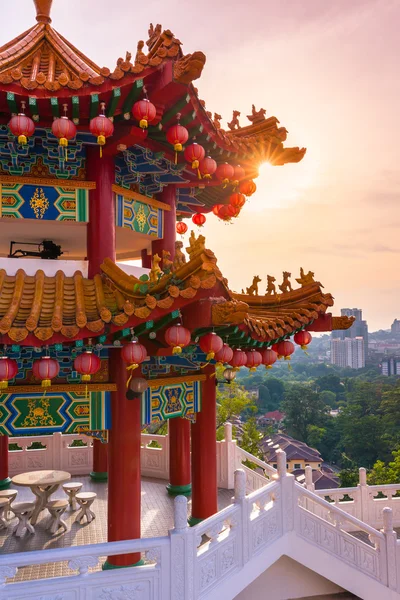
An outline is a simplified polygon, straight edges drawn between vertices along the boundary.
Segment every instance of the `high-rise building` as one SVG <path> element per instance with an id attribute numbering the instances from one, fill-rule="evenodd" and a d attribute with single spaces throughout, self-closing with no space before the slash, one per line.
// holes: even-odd
<path id="1" fill-rule="evenodd" d="M 384 376 L 400 376 L 400 356 L 393 356 L 389 357 L 386 357 L 382 360 L 381 365 L 381 374 Z"/>
<path id="2" fill-rule="evenodd" d="M 391 333 L 394 334 L 400 334 L 400 321 L 399 319 L 395 319 L 392 324 L 391 327 Z"/>
<path id="3" fill-rule="evenodd" d="M 353 324 L 348 330 L 344 331 L 336 331 L 332 333 L 332 338 L 343 340 L 346 338 L 353 338 L 362 337 L 364 341 L 364 354 L 366 357 L 368 350 L 368 326 L 366 321 L 362 319 L 362 309 L 356 308 L 345 308 L 341 309 L 341 316 L 355 317 Z"/>
<path id="4" fill-rule="evenodd" d="M 343 339 L 335 338 L 331 340 L 331 364 L 342 367 L 349 367 L 355 369 L 359 369 L 365 367 L 365 344 L 362 336 L 352 338 L 348 337 Z"/>

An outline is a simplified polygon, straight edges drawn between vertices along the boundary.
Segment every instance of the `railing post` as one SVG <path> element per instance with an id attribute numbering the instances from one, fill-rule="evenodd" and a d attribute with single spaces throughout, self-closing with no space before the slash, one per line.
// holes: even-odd
<path id="1" fill-rule="evenodd" d="M 278 473 L 277 478 L 279 479 L 281 486 L 281 496 L 282 518 L 282 532 L 285 533 L 294 530 L 294 512 L 297 499 L 295 496 L 295 488 L 294 490 L 295 479 L 293 475 L 287 472 L 286 453 L 282 450 L 277 450 L 277 471 Z"/>
<path id="2" fill-rule="evenodd" d="M 52 468 L 55 470 L 67 470 L 68 465 L 64 463 L 66 457 L 64 451 L 62 441 L 62 434 L 59 432 L 55 432 L 53 435 L 51 440 L 53 464 Z"/>
<path id="3" fill-rule="evenodd" d="M 188 527 L 188 517 L 187 498 L 184 496 L 177 496 L 174 500 L 174 529 L 169 531 L 171 555 L 170 556 L 170 598 L 174 600 L 193 600 L 194 596 L 194 573 L 196 558 L 196 550 L 194 542 L 193 530 Z"/>
<path id="4" fill-rule="evenodd" d="M 237 469 L 234 473 L 234 504 L 240 507 L 240 511 L 241 513 L 239 519 L 241 532 L 239 537 L 240 543 L 238 544 L 241 554 L 241 563 L 243 565 L 249 561 L 249 504 L 246 498 L 246 472 L 242 469 Z M 240 563 L 240 556 L 239 558 L 239 565 Z"/>
<path id="5" fill-rule="evenodd" d="M 385 507 L 382 512 L 383 520 L 383 528 L 381 530 L 385 537 L 386 549 L 387 582 L 387 584 L 390 589 L 397 590 L 397 534 L 393 528 L 393 514 L 391 508 Z"/>
<path id="6" fill-rule="evenodd" d="M 306 466 L 305 469 L 305 485 L 306 489 L 310 491 L 315 492 L 315 486 L 313 482 L 312 475 L 312 467 L 310 466 Z"/>
<path id="7" fill-rule="evenodd" d="M 219 456 L 219 477 L 218 486 L 224 489 L 233 489 L 234 485 L 234 475 L 236 464 L 236 441 L 233 441 L 232 434 L 232 423 L 224 423 L 224 440 L 218 444 Z"/>
<path id="8" fill-rule="evenodd" d="M 359 470 L 359 482 L 358 486 L 359 492 L 360 506 L 359 506 L 355 516 L 364 522 L 373 525 L 370 521 L 369 506 L 370 499 L 369 498 L 369 491 L 367 483 L 366 469 L 362 467 Z"/>

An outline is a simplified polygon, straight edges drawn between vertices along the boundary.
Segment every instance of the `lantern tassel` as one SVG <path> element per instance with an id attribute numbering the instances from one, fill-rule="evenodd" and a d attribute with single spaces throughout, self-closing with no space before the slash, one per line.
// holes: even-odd
<path id="1" fill-rule="evenodd" d="M 272 365 L 266 365 L 266 369 L 272 369 Z"/>
<path id="2" fill-rule="evenodd" d="M 215 355 L 215 352 L 212 351 L 208 352 L 208 353 L 206 357 L 206 361 L 208 361 L 208 362 L 213 359 L 214 359 Z"/>
<path id="3" fill-rule="evenodd" d="M 7 389 L 8 387 L 8 382 L 7 380 L 4 380 L 0 381 L 0 389 L 3 390 Z"/>
<path id="4" fill-rule="evenodd" d="M 131 363 L 133 364 L 127 366 L 127 371 L 129 371 L 130 372 L 129 377 L 126 384 L 126 388 L 128 389 L 130 381 L 131 381 L 133 374 L 133 370 L 139 367 L 139 364 L 135 363 Z"/>
<path id="5" fill-rule="evenodd" d="M 182 353 L 182 347 L 178 345 L 176 346 L 174 346 L 172 352 L 173 355 L 180 354 Z"/>
<path id="6" fill-rule="evenodd" d="M 249 367 L 249 372 L 255 372 L 257 369 L 258 368 L 254 366 L 250 368 Z"/>

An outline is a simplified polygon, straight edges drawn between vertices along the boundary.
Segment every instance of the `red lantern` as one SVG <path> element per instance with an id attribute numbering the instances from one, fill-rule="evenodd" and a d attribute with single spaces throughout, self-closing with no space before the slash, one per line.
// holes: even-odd
<path id="1" fill-rule="evenodd" d="M 175 165 L 177 162 L 177 153 L 183 151 L 183 144 L 185 144 L 189 137 L 189 133 L 187 129 L 178 123 L 168 129 L 166 136 L 169 143 L 173 146 L 175 153 Z"/>
<path id="2" fill-rule="evenodd" d="M 233 183 L 235 189 L 244 178 L 245 178 L 246 174 L 244 169 L 239 165 L 238 165 L 234 167 L 234 170 Z"/>
<path id="3" fill-rule="evenodd" d="M 23 100 L 21 103 L 21 111 L 18 115 L 14 115 L 9 122 L 8 126 L 12 133 L 16 136 L 18 136 L 18 143 L 22 145 L 26 145 L 29 137 L 31 137 L 35 131 L 35 127 L 34 123 L 31 118 L 27 117 L 24 112 L 26 104 Z"/>
<path id="4" fill-rule="evenodd" d="M 220 351 L 223 347 L 223 341 L 215 332 L 211 332 L 202 336 L 199 341 L 199 345 L 202 351 L 207 354 L 206 359 L 208 361 L 214 359 L 216 353 Z"/>
<path id="5" fill-rule="evenodd" d="M 257 187 L 254 181 L 252 180 L 248 180 L 246 181 L 242 181 L 239 185 L 239 191 L 243 194 L 248 197 L 255 193 Z"/>
<path id="6" fill-rule="evenodd" d="M 197 169 L 198 178 L 201 179 L 201 174 L 199 169 L 200 163 L 205 157 L 205 150 L 200 144 L 194 143 L 185 148 L 184 154 L 185 160 L 191 164 L 191 168 L 195 170 Z"/>
<path id="7" fill-rule="evenodd" d="M 74 138 L 77 130 L 75 124 L 65 115 L 60 118 L 55 119 L 52 124 L 52 132 L 54 136 L 58 138 L 59 142 L 59 146 L 67 148 L 68 146 L 68 141 Z M 67 149 L 64 154 L 67 161 Z M 67 109 L 67 105 L 64 105 L 65 114 Z"/>
<path id="8" fill-rule="evenodd" d="M 87 382 L 91 380 L 91 376 L 95 374 L 100 370 L 101 364 L 100 358 L 96 355 L 89 351 L 86 351 L 77 356 L 74 361 L 74 370 L 81 374 L 82 381 Z"/>
<path id="9" fill-rule="evenodd" d="M 217 179 L 219 179 L 223 185 L 224 188 L 233 180 L 234 176 L 234 167 L 227 163 L 222 163 L 224 164 L 219 165 L 216 170 L 216 175 Z"/>
<path id="10" fill-rule="evenodd" d="M 32 369 L 34 377 L 41 380 L 42 387 L 46 388 L 51 386 L 51 380 L 58 376 L 59 370 L 59 364 L 56 360 L 46 356 L 38 360 L 34 361 Z"/>
<path id="11" fill-rule="evenodd" d="M 208 156 L 207 156 L 200 162 L 199 166 L 199 170 L 201 175 L 203 179 L 209 180 L 212 179 L 212 175 L 216 172 L 217 168 L 217 164 L 215 160 Z"/>
<path id="12" fill-rule="evenodd" d="M 278 358 L 280 358 L 284 357 L 285 360 L 290 360 L 290 356 L 292 355 L 295 350 L 294 344 L 290 341 L 289 340 L 285 340 L 280 342 L 276 345 L 277 347 Z"/>
<path id="13" fill-rule="evenodd" d="M 191 340 L 191 332 L 180 324 L 177 324 L 167 329 L 165 333 L 165 340 L 169 346 L 173 348 L 173 354 L 179 354 L 182 352 L 182 348 L 188 346 Z"/>
<path id="14" fill-rule="evenodd" d="M 245 205 L 246 199 L 244 195 L 240 193 L 233 193 L 229 198 L 229 204 L 233 206 L 240 209 Z"/>
<path id="15" fill-rule="evenodd" d="M 200 227 L 202 227 L 206 221 L 206 218 L 204 214 L 200 213 L 197 213 L 192 216 L 192 222 L 196 225 Z"/>
<path id="16" fill-rule="evenodd" d="M 307 350 L 307 346 L 311 343 L 312 339 L 312 335 L 307 331 L 303 330 L 298 332 L 294 335 L 294 342 L 300 346 L 303 351 Z"/>
<path id="17" fill-rule="evenodd" d="M 130 367 L 135 368 L 139 367 L 140 364 L 146 360 L 147 356 L 147 350 L 143 345 L 136 341 L 132 341 L 122 347 L 122 358 Z"/>
<path id="18" fill-rule="evenodd" d="M 16 360 L 9 358 L 3 355 L 0 359 L 0 389 L 5 390 L 8 386 L 8 382 L 16 376 L 18 372 L 18 365 Z"/>
<path id="19" fill-rule="evenodd" d="M 213 211 L 214 215 L 219 216 L 219 212 L 221 208 L 224 205 L 220 204 L 215 204 L 212 210 L 212 213 Z"/>
<path id="20" fill-rule="evenodd" d="M 275 343 L 271 348 L 277 355 L 278 353 L 278 343 Z M 278 358 L 280 358 L 279 355 Z"/>
<path id="21" fill-rule="evenodd" d="M 234 212 L 234 208 L 230 205 L 220 205 L 220 207 L 218 211 L 218 217 L 222 220 L 226 221 L 230 221 L 232 217 Z"/>
<path id="22" fill-rule="evenodd" d="M 267 348 L 261 353 L 262 359 L 262 364 L 265 365 L 266 369 L 271 369 L 273 364 L 276 362 L 277 358 L 277 353 L 271 348 Z"/>
<path id="23" fill-rule="evenodd" d="M 176 232 L 181 235 L 185 234 L 186 233 L 188 229 L 188 225 L 184 222 L 182 221 L 178 221 L 176 225 Z"/>
<path id="24" fill-rule="evenodd" d="M 246 352 L 246 366 L 248 367 L 250 372 L 256 371 L 257 367 L 261 365 L 262 363 L 262 357 L 261 353 L 257 351 L 252 349 L 252 350 Z"/>
<path id="25" fill-rule="evenodd" d="M 97 137 L 97 142 L 100 147 L 100 156 L 102 156 L 102 146 L 105 145 L 107 138 L 113 135 L 114 130 L 114 126 L 111 120 L 104 114 L 105 108 L 105 103 L 101 103 L 101 107 L 102 113 L 91 120 L 89 125 L 90 131 L 93 135 Z"/>
<path id="26" fill-rule="evenodd" d="M 148 128 L 148 124 L 154 120 L 156 116 L 156 107 L 147 99 L 143 99 L 138 101 L 134 104 L 132 112 L 134 117 L 139 123 L 139 127 L 143 129 Z"/>
<path id="27" fill-rule="evenodd" d="M 218 351 L 215 353 L 215 357 L 214 357 L 217 362 L 217 366 L 222 366 L 225 364 L 230 363 L 233 357 L 233 350 L 231 349 L 227 343 L 224 343 L 222 348 Z"/>
<path id="28" fill-rule="evenodd" d="M 233 356 L 229 364 L 236 370 L 240 369 L 240 367 L 245 366 L 247 362 L 247 358 L 246 354 L 243 350 L 239 349 L 237 349 L 233 351 Z"/>

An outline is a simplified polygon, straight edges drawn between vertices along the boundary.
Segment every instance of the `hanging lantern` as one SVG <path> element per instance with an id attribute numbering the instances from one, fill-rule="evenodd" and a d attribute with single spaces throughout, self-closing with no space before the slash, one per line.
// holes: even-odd
<path id="1" fill-rule="evenodd" d="M 21 111 L 18 115 L 14 115 L 11 119 L 8 124 L 9 129 L 14 135 L 18 137 L 18 143 L 22 145 L 27 145 L 28 138 L 32 136 L 35 130 L 35 126 L 33 120 L 29 117 L 25 115 L 25 110 L 26 104 L 23 100 L 21 103 Z"/>
<path id="2" fill-rule="evenodd" d="M 219 216 L 219 212 L 221 208 L 224 205 L 220 204 L 215 204 L 212 210 L 212 213 L 213 211 L 214 215 Z"/>
<path id="3" fill-rule="evenodd" d="M 147 99 L 143 99 L 136 102 L 133 106 L 132 112 L 134 117 L 139 123 L 139 127 L 142 129 L 147 129 L 150 121 L 150 123 L 156 118 L 156 107 Z"/>
<path id="4" fill-rule="evenodd" d="M 127 391 L 126 396 L 128 400 L 133 400 L 140 397 L 148 388 L 149 386 L 148 382 L 145 378 L 141 377 L 135 377 L 130 379 L 129 387 Z"/>
<path id="5" fill-rule="evenodd" d="M 246 199 L 244 195 L 240 193 L 234 193 L 229 197 L 229 201 L 230 205 L 240 209 L 245 205 Z"/>
<path id="6" fill-rule="evenodd" d="M 54 119 L 52 126 L 52 132 L 54 136 L 58 138 L 59 142 L 59 146 L 65 148 L 65 157 L 67 161 L 67 153 L 68 141 L 74 138 L 76 135 L 77 130 L 75 125 L 66 115 L 68 105 L 64 104 L 64 116 Z"/>
<path id="7" fill-rule="evenodd" d="M 233 352 L 233 356 L 229 364 L 236 370 L 240 369 L 240 367 L 245 366 L 247 362 L 247 357 L 245 352 L 240 349 L 235 349 Z"/>
<path id="8" fill-rule="evenodd" d="M 278 356 L 278 345 L 279 342 L 278 342 L 274 344 L 273 344 L 271 348 Z M 282 357 L 277 356 L 279 357 L 277 357 L 278 359 Z"/>
<path id="9" fill-rule="evenodd" d="M 238 217 L 241 211 L 241 209 L 240 207 L 236 207 L 230 204 L 228 205 L 227 206 L 227 214 L 234 218 Z"/>
<path id="10" fill-rule="evenodd" d="M 87 382 L 91 380 L 91 376 L 95 374 L 100 370 L 101 364 L 100 358 L 95 354 L 90 351 L 85 351 L 87 352 L 83 352 L 76 357 L 74 361 L 74 370 L 78 372 L 82 376 L 81 378 L 83 382 Z"/>
<path id="11" fill-rule="evenodd" d="M 239 185 L 239 189 L 240 193 L 241 193 L 248 197 L 255 193 L 257 187 L 254 181 L 252 180 L 248 180 L 246 181 L 242 181 Z"/>
<path id="12" fill-rule="evenodd" d="M 189 345 L 191 340 L 191 332 L 180 324 L 179 323 L 168 328 L 165 333 L 165 340 L 169 346 L 173 348 L 173 354 L 180 354 L 183 348 Z"/>
<path id="13" fill-rule="evenodd" d="M 202 336 L 199 341 L 199 345 L 201 349 L 206 355 L 206 360 L 209 361 L 215 358 L 216 353 L 220 351 L 223 347 L 223 341 L 215 332 L 211 332 Z"/>
<path id="14" fill-rule="evenodd" d="M 271 348 L 267 348 L 263 350 L 261 354 L 262 358 L 262 364 L 265 365 L 266 369 L 271 369 L 273 364 L 276 362 L 277 358 L 277 353 Z"/>
<path id="15" fill-rule="evenodd" d="M 217 168 L 217 164 L 215 160 L 208 156 L 207 156 L 200 162 L 199 166 L 199 170 L 201 175 L 203 179 L 210 180 L 212 179 L 212 175 L 216 172 Z"/>
<path id="16" fill-rule="evenodd" d="M 245 178 L 246 174 L 244 169 L 239 165 L 238 165 L 234 167 L 233 183 L 234 189 L 236 189 L 241 181 Z"/>
<path id="17" fill-rule="evenodd" d="M 233 180 L 234 176 L 234 167 L 227 163 L 223 163 L 218 166 L 216 170 L 216 176 L 218 180 L 222 183 L 224 188 Z"/>
<path id="18" fill-rule="evenodd" d="M 204 214 L 200 213 L 197 213 L 192 216 L 192 222 L 199 227 L 202 227 L 206 221 L 206 218 Z"/>
<path id="19" fill-rule="evenodd" d="M 236 370 L 233 368 L 226 368 L 223 373 L 223 376 L 227 383 L 230 384 L 236 377 Z"/>
<path id="20" fill-rule="evenodd" d="M 282 357 L 286 360 L 290 360 L 290 356 L 292 355 L 295 350 L 294 344 L 290 341 L 289 340 L 285 340 L 280 342 L 276 345 L 277 347 L 278 358 L 282 358 Z"/>
<path id="21" fill-rule="evenodd" d="M 186 147 L 184 153 L 185 160 L 190 163 L 192 169 L 197 170 L 198 178 L 201 179 L 201 174 L 199 169 L 200 163 L 205 157 L 205 150 L 200 144 L 194 143 Z"/>
<path id="22" fill-rule="evenodd" d="M 9 358 L 5 356 L 0 356 L 0 390 L 5 390 L 8 386 L 8 382 L 16 376 L 18 372 L 18 365 L 16 360 Z"/>
<path id="23" fill-rule="evenodd" d="M 221 349 L 215 353 L 215 357 L 214 357 L 217 362 L 216 366 L 222 366 L 225 364 L 229 364 L 233 357 L 233 351 L 227 343 L 224 343 Z"/>
<path id="24" fill-rule="evenodd" d="M 249 369 L 250 373 L 256 371 L 257 367 L 261 365 L 262 363 L 262 357 L 261 353 L 253 349 L 251 350 L 246 352 L 246 365 Z"/>
<path id="25" fill-rule="evenodd" d="M 178 221 L 176 224 L 176 232 L 181 235 L 185 234 L 186 233 L 188 229 L 188 225 L 184 222 L 182 221 Z"/>
<path id="26" fill-rule="evenodd" d="M 91 134 L 97 137 L 97 142 L 100 147 L 100 158 L 102 155 L 102 146 L 105 145 L 107 138 L 113 135 L 114 130 L 114 126 L 112 122 L 105 114 L 105 104 L 103 101 L 101 104 L 101 114 L 100 114 L 92 119 L 89 124 Z"/>
<path id="27" fill-rule="evenodd" d="M 294 342 L 300 346 L 303 351 L 306 351 L 309 344 L 310 344 L 312 340 L 312 336 L 308 331 L 304 330 L 297 332 L 294 336 Z"/>
<path id="28" fill-rule="evenodd" d="M 187 129 L 183 126 L 178 123 L 168 129 L 166 136 L 169 143 L 173 146 L 175 153 L 175 165 L 177 162 L 177 153 L 183 151 L 183 144 L 185 144 L 189 137 L 189 133 Z"/>
<path id="29" fill-rule="evenodd" d="M 34 377 L 41 380 L 41 384 L 43 388 L 51 387 L 51 380 L 55 378 L 58 374 L 60 369 L 59 364 L 56 360 L 49 357 L 50 356 L 45 356 L 38 360 L 34 361 L 32 369 Z"/>
<path id="30" fill-rule="evenodd" d="M 147 351 L 145 347 L 137 341 L 133 340 L 127 344 L 123 346 L 121 355 L 124 362 L 127 363 L 127 370 L 130 374 L 126 386 L 128 387 L 130 382 L 132 378 L 132 374 L 133 370 L 139 367 L 141 363 L 145 361 L 147 357 Z"/>
<path id="31" fill-rule="evenodd" d="M 229 205 L 220 205 L 220 207 L 218 211 L 218 216 L 221 220 L 226 221 L 230 221 L 233 215 L 231 211 L 233 207 Z"/>

